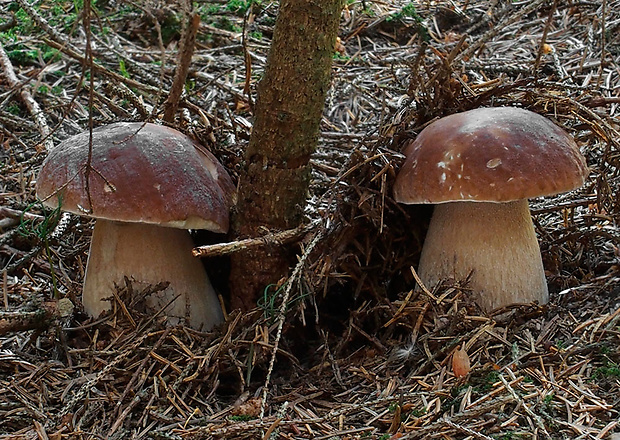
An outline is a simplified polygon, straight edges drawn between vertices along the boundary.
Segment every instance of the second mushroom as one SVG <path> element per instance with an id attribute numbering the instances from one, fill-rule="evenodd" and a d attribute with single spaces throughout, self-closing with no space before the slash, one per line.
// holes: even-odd
<path id="1" fill-rule="evenodd" d="M 445 279 L 469 280 L 469 284 L 479 305 L 488 311 L 515 303 L 548 302 L 548 290 L 538 243 L 529 210 L 528 198 L 557 194 L 580 187 L 588 174 L 586 162 L 574 140 L 562 129 L 543 116 L 518 108 L 503 107 L 478 109 L 451 115 L 430 124 L 405 148 L 406 160 L 395 182 L 394 195 L 398 202 L 412 204 L 436 204 L 422 252 L 418 272 L 423 283 L 432 288 Z"/>
<path id="2" fill-rule="evenodd" d="M 208 329 L 224 320 L 220 303 L 201 262 L 192 256 L 193 243 L 187 229 L 206 229 L 220 233 L 227 232 L 234 185 L 224 168 L 214 157 L 185 135 L 170 128 L 149 123 L 117 123 L 92 130 L 92 156 L 89 152 L 89 132 L 83 133 L 66 140 L 53 149 L 44 162 L 37 181 L 37 194 L 47 205 L 77 214 L 96 218 L 84 282 L 83 301 L 85 311 L 93 317 L 110 308 L 110 303 L 104 299 L 112 297 L 115 284 L 122 286 L 125 275 L 142 287 L 168 281 L 168 288 L 152 294 L 145 301 L 150 314 L 161 310 L 173 324 L 184 321 L 195 328 Z"/>

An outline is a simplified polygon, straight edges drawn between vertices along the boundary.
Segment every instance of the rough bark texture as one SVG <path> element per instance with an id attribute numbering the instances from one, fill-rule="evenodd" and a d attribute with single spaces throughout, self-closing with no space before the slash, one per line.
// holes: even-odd
<path id="1" fill-rule="evenodd" d="M 245 158 L 246 162 L 240 182 L 239 201 L 233 223 L 234 232 L 241 237 L 253 237 L 264 234 L 267 227 L 270 231 L 294 228 L 300 224 L 306 200 L 310 174 L 309 159 L 316 147 L 326 93 L 330 85 L 331 67 L 342 4 L 342 0 L 282 0 L 265 73 L 258 87 L 258 96 L 255 113 L 256 117 L 250 142 Z M 257 295 L 267 285 L 286 275 L 291 257 L 282 247 L 265 247 L 233 255 L 231 271 L 231 300 L 233 308 L 249 309 L 254 306 Z"/>

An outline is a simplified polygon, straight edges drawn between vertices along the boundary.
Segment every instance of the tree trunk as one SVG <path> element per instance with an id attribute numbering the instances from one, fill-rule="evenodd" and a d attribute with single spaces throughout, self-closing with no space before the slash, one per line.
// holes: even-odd
<path id="1" fill-rule="evenodd" d="M 316 148 L 326 93 L 330 85 L 332 59 L 343 0 L 282 0 L 274 31 L 274 35 L 263 79 L 259 82 L 254 125 L 241 176 L 237 209 L 233 217 L 233 232 L 239 237 L 256 237 L 264 234 L 267 227 L 270 231 L 294 228 L 302 221 L 310 177 L 309 158 Z M 230 285 L 232 307 L 247 310 L 254 306 L 258 295 L 268 284 L 275 283 L 287 273 L 292 255 L 282 247 L 273 246 L 236 253 L 232 256 Z"/>

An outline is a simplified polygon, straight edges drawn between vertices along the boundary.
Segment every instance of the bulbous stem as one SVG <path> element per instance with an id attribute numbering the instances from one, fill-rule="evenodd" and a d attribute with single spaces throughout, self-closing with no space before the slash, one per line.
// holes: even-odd
<path id="1" fill-rule="evenodd" d="M 463 280 L 471 275 L 468 287 L 472 289 L 478 304 L 487 311 L 515 303 L 527 303 L 535 301 L 545 304 L 548 300 L 548 290 L 539 246 L 531 219 L 527 199 L 504 203 L 470 202 L 454 202 L 436 205 L 422 252 L 418 271 L 421 279 L 431 289 L 440 281 L 448 278 Z"/>
<path id="2" fill-rule="evenodd" d="M 94 227 L 83 290 L 83 302 L 85 310 L 90 316 L 98 316 L 101 312 L 110 308 L 110 302 L 102 299 L 112 297 L 115 284 L 124 287 L 124 276 L 132 279 L 135 290 L 166 281 L 170 283 L 167 289 L 148 296 L 146 303 L 149 312 L 155 313 L 174 300 L 163 312 L 170 324 L 178 324 L 183 318 L 192 327 L 207 330 L 223 321 L 223 315 L 219 301 L 200 260 L 192 256 L 193 241 L 187 230 L 137 223 L 124 223 L 98 219 Z"/>

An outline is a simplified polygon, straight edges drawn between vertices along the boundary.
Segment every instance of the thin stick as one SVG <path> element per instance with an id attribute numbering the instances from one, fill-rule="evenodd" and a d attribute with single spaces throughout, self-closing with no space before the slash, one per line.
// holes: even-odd
<path id="1" fill-rule="evenodd" d="M 459 59 L 466 60 L 472 56 L 477 51 L 507 27 L 516 22 L 523 16 L 532 12 L 545 3 L 546 0 L 535 0 L 517 11 L 507 18 L 493 27 L 479 38 L 476 38 L 468 48 L 456 56 L 455 59 Z"/>
<path id="2" fill-rule="evenodd" d="M 84 174 L 84 179 L 85 183 L 84 188 L 87 196 L 88 204 L 87 212 L 92 213 L 93 207 L 90 190 L 90 178 L 93 150 L 93 110 L 94 88 L 94 81 L 95 73 L 93 67 L 93 58 L 91 42 L 91 4 L 90 0 L 84 0 L 83 25 L 86 36 L 86 47 L 85 56 L 82 67 L 82 76 L 87 68 L 89 73 L 88 116 L 89 115 L 88 121 L 89 133 L 88 152 Z"/>
<path id="3" fill-rule="evenodd" d="M 528 415 L 533 419 L 535 423 L 542 432 L 547 439 L 551 439 L 550 435 L 547 431 L 540 417 L 531 410 L 523 401 L 517 394 L 505 378 L 500 373 L 499 378 L 502 382 L 504 386 L 515 400 L 520 403 L 523 408 Z"/>
<path id="4" fill-rule="evenodd" d="M 8 311 L 0 312 L 0 336 L 11 332 L 15 332 L 40 328 L 47 328 L 55 320 L 68 317 L 73 313 L 73 305 L 69 299 L 65 298 L 58 301 L 46 302 L 41 305 L 40 308 L 34 311 Z"/>
<path id="5" fill-rule="evenodd" d="M 194 248 L 192 252 L 195 257 L 211 257 L 227 255 L 240 251 L 255 247 L 271 245 L 281 245 L 293 242 L 312 230 L 319 224 L 318 220 L 306 225 L 302 225 L 296 228 L 275 233 L 268 234 L 262 237 L 245 239 L 232 242 L 201 246 Z"/>
<path id="6" fill-rule="evenodd" d="M 7 218 L 5 217 L 12 218 L 19 220 L 23 219 L 37 221 L 43 220 L 45 217 L 40 215 L 27 212 L 21 210 L 17 210 L 6 207 L 0 207 L 0 217 Z"/>
<path id="7" fill-rule="evenodd" d="M 413 276 L 415 280 L 425 294 L 430 298 L 437 302 L 437 297 L 431 293 L 431 292 L 422 281 L 417 273 L 413 267 L 411 265 L 410 269 Z"/>
<path id="8" fill-rule="evenodd" d="M 263 440 L 269 440 L 272 434 L 282 421 L 282 418 L 277 418 L 270 426 L 263 436 Z"/>
<path id="9" fill-rule="evenodd" d="M 599 72 L 600 72 L 597 78 L 596 85 L 597 88 L 600 87 L 602 80 L 604 72 L 604 68 L 606 55 L 606 26 L 607 4 L 607 0 L 603 0 L 602 4 L 601 21 L 601 29 L 600 33 L 601 37 L 601 54 Z"/>
<path id="10" fill-rule="evenodd" d="M 158 93 L 160 89 L 123 76 L 106 68 L 97 62 L 93 62 L 92 67 L 93 71 L 112 79 L 120 83 L 122 83 L 130 87 L 134 87 L 145 92 Z M 43 42 L 48 45 L 60 51 L 66 55 L 83 64 L 85 57 L 80 54 L 80 53 L 60 44 L 56 41 L 45 38 L 44 37 Z M 168 93 L 165 89 L 163 93 Z"/>
<path id="11" fill-rule="evenodd" d="M 3 270 L 3 290 L 4 310 L 8 310 L 9 306 L 8 299 L 8 275 L 6 270 Z"/>
<path id="12" fill-rule="evenodd" d="M 169 123 L 173 123 L 182 93 L 184 89 L 195 46 L 196 37 L 200 22 L 200 14 L 190 11 L 188 11 L 186 24 L 178 56 L 177 63 L 173 83 L 168 96 L 164 104 L 164 113 L 163 120 Z"/>
<path id="13" fill-rule="evenodd" d="M 263 420 L 266 406 L 268 390 L 273 370 L 284 323 L 286 318 L 286 311 L 291 291 L 297 279 L 301 276 L 301 272 L 307 259 L 314 248 L 323 236 L 323 231 L 319 231 L 304 251 L 287 282 L 284 291 L 281 304 L 278 313 L 278 323 L 276 336 L 273 345 L 273 350 L 263 390 L 260 414 L 259 419 Z"/>
<path id="14" fill-rule="evenodd" d="M 534 64 L 534 71 L 533 73 L 536 78 L 538 75 L 538 70 L 545 48 L 546 41 L 551 24 L 553 20 L 553 16 L 557 8 L 557 0 L 554 0 L 553 4 L 551 8 L 544 28 L 536 58 Z"/>
<path id="15" fill-rule="evenodd" d="M 44 148 L 48 151 L 52 149 L 54 145 L 52 140 L 49 136 L 50 130 L 48 126 L 43 112 L 39 105 L 22 82 L 18 80 L 12 64 L 1 43 L 0 44 L 0 67 L 2 70 L 9 87 L 18 90 L 20 97 L 26 106 L 34 121 L 42 138 L 44 139 L 43 144 Z"/>

